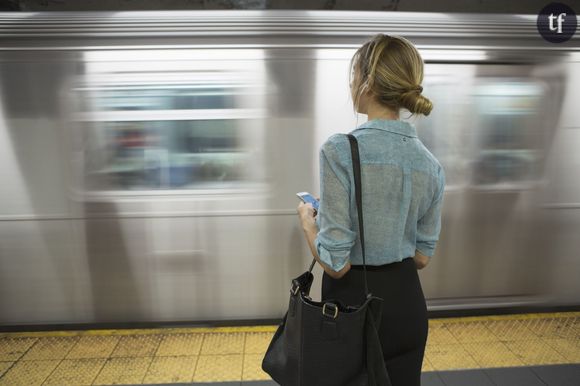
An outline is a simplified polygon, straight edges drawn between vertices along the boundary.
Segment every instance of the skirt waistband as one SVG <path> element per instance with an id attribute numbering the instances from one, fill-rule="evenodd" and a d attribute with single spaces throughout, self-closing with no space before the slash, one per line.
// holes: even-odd
<path id="1" fill-rule="evenodd" d="M 396 268 L 398 266 L 408 264 L 414 264 L 414 261 L 412 257 L 409 257 L 404 259 L 400 262 L 395 262 L 382 265 L 371 265 L 367 264 L 366 267 L 367 271 L 382 271 L 384 270 Z M 363 271 L 364 269 L 364 265 L 351 265 L 351 269 Z"/>

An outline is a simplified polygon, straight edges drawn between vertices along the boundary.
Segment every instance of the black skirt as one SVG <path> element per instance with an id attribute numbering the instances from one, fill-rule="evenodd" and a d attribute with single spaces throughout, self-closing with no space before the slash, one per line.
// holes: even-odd
<path id="1" fill-rule="evenodd" d="M 382 319 L 379 331 L 384 358 L 391 381 L 393 386 L 419 386 L 421 371 L 428 331 L 427 309 L 423 292 L 413 258 L 408 258 L 400 262 L 378 266 L 367 266 L 367 274 L 369 290 L 372 294 L 384 299 L 382 313 Z M 322 282 L 322 300 L 336 299 L 346 305 L 361 305 L 365 299 L 363 266 L 354 266 L 340 279 L 333 279 L 324 272 Z"/>

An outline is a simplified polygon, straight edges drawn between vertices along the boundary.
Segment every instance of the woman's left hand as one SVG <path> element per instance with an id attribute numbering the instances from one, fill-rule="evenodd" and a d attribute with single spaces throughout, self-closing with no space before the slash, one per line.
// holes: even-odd
<path id="1" fill-rule="evenodd" d="M 297 208 L 297 211 L 301 222 L 303 226 L 314 225 L 315 225 L 315 220 L 316 212 L 313 207 L 312 204 L 308 203 L 300 202 Z"/>

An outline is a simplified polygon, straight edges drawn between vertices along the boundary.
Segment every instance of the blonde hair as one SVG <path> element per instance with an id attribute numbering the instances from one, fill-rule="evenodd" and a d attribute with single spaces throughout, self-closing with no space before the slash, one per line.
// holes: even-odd
<path id="1" fill-rule="evenodd" d="M 380 104 L 393 109 L 404 108 L 415 114 L 429 115 L 433 107 L 432 102 L 421 94 L 423 89 L 421 85 L 423 78 L 423 61 L 419 53 L 413 44 L 403 37 L 378 34 L 361 46 L 356 52 L 350 62 L 350 80 L 354 95 L 353 105 L 356 111 L 359 105 L 361 96 L 366 90 L 370 90 Z M 353 84 L 352 75 L 356 75 Z"/>

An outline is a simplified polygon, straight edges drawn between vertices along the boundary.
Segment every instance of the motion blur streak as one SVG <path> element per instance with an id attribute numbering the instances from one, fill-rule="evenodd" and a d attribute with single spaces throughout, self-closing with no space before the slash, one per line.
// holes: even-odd
<path id="1" fill-rule="evenodd" d="M 325 139 L 335 132 L 348 132 L 367 118 L 353 115 L 348 83 L 348 62 L 359 45 L 376 32 L 395 33 L 410 38 L 420 50 L 426 63 L 423 92 L 436 106 L 428 118 L 414 118 L 404 111 L 400 115 L 415 124 L 424 143 L 443 163 L 447 177 L 441 238 L 431 265 L 420 273 L 431 310 L 473 309 L 531 305 L 579 305 L 580 241 L 577 236 L 580 225 L 580 124 L 576 105 L 580 95 L 580 45 L 577 37 L 561 45 L 550 45 L 537 35 L 534 16 L 294 11 L 206 11 L 202 12 L 158 12 L 47 14 L 0 14 L 0 176 L 0 325 L 153 321 L 220 321 L 282 317 L 290 279 L 305 269 L 311 259 L 296 217 L 296 191 L 318 192 L 318 149 Z"/>

